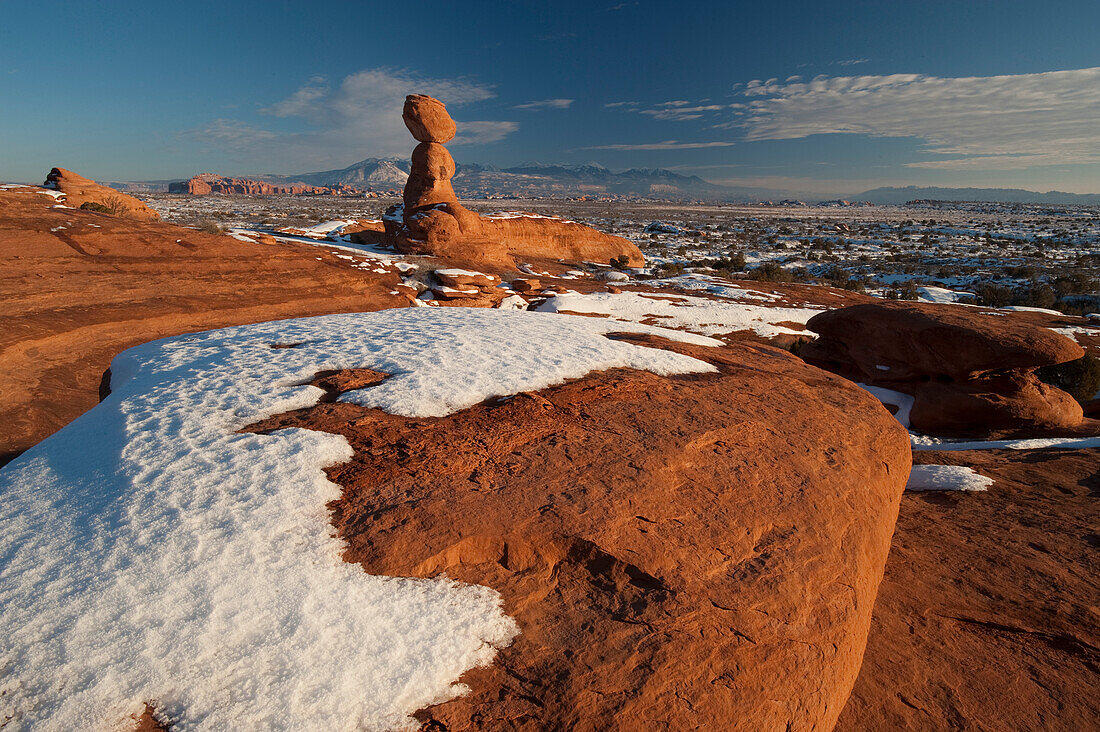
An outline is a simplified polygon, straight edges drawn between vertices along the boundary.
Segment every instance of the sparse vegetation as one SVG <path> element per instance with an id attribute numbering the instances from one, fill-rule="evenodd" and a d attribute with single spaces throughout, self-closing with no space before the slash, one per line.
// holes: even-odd
<path id="1" fill-rule="evenodd" d="M 1044 367 L 1037 370 L 1037 374 L 1041 380 L 1067 392 L 1079 402 L 1083 404 L 1093 399 L 1100 390 L 1100 360 L 1087 352 L 1084 357 L 1067 363 Z"/>

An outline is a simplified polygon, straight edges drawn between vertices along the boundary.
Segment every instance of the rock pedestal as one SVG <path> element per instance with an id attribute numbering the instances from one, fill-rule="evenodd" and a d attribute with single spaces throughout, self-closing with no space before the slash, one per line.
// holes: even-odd
<path id="1" fill-rule="evenodd" d="M 442 102 L 426 95 L 411 95 L 406 98 L 402 118 L 413 137 L 421 143 L 412 152 L 412 168 L 404 189 L 402 204 L 390 208 L 384 217 L 387 240 L 402 252 L 437 256 L 458 262 L 493 267 L 512 267 L 517 258 L 608 262 L 612 258 L 625 258 L 630 266 L 644 266 L 644 259 L 640 251 L 628 240 L 606 234 L 582 225 L 546 217 L 511 215 L 507 217 L 482 217 L 459 204 L 451 183 L 456 171 L 455 162 L 443 144 L 454 137 L 457 128 Z"/>

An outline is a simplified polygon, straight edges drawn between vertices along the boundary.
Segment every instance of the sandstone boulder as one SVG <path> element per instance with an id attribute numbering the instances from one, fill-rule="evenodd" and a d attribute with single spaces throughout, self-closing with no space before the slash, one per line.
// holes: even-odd
<path id="1" fill-rule="evenodd" d="M 1075 342 L 1050 330 L 1015 319 L 1010 314 L 943 304 L 896 302 L 882 302 L 854 306 L 825 312 L 811 318 L 806 325 L 831 346 L 843 346 L 851 362 L 869 376 L 879 376 L 883 366 L 911 373 L 948 376 L 957 380 L 964 380 L 984 372 L 1047 366 L 1081 358 L 1085 352 Z"/>
<path id="2" fill-rule="evenodd" d="M 432 178 L 450 180 L 456 172 L 456 166 L 452 157 L 445 147 L 441 144 L 425 142 L 414 148 L 411 158 L 412 170 Z"/>
<path id="3" fill-rule="evenodd" d="M 883 302 L 840 308 L 816 315 L 806 325 L 821 337 L 802 346 L 799 354 L 808 361 L 856 380 L 905 392 L 915 397 L 909 423 L 918 432 L 946 436 L 973 436 L 1061 430 L 1077 427 L 1083 422 L 1082 409 L 1069 394 L 1039 381 L 1034 372 L 1038 367 L 1072 361 L 1083 356 L 1083 349 L 1069 338 L 1006 313 L 942 304 Z"/>
<path id="4" fill-rule="evenodd" d="M 521 293 L 531 293 L 541 290 L 542 286 L 540 280 L 533 278 L 517 278 L 512 280 L 510 284 L 515 291 Z"/>
<path id="5" fill-rule="evenodd" d="M 934 434 L 966 434 L 976 432 L 1011 432 L 1023 426 L 1042 431 L 1050 431 L 1074 428 L 1083 422 L 1083 408 L 1068 393 L 1040 381 L 1032 373 L 1017 373 L 994 378 L 974 380 L 958 383 L 928 382 L 915 388 L 915 400 L 910 413 L 910 424 L 919 432 Z"/>
<path id="6" fill-rule="evenodd" d="M 441 284 L 453 288 L 495 288 L 499 281 L 497 276 L 474 271 L 455 269 L 437 269 L 434 274 Z"/>
<path id="7" fill-rule="evenodd" d="M 634 335 L 625 337 L 678 350 L 717 365 L 716 374 L 669 377 L 628 370 L 600 372 L 561 386 L 479 405 L 443 418 L 409 419 L 336 401 L 267 420 L 253 430 L 301 427 L 345 434 L 356 453 L 351 462 L 327 470 L 344 494 L 332 507 L 334 524 L 347 545 L 345 558 L 372 573 L 424 577 L 441 574 L 498 589 L 522 633 L 491 665 L 463 676 L 472 693 L 422 712 L 426 730 L 620 730 L 667 729 L 828 730 L 834 724 L 856 677 L 910 459 L 908 435 L 868 393 L 772 347 L 750 344 L 708 349 Z"/>
<path id="8" fill-rule="evenodd" d="M 159 214 L 139 200 L 112 188 L 105 186 L 65 169 L 54 167 L 48 174 L 44 185 L 55 189 L 65 194 L 65 204 L 76 209 L 86 204 L 102 207 L 115 215 L 140 220 L 159 220 Z"/>
<path id="9" fill-rule="evenodd" d="M 407 96 L 402 113 L 402 119 L 414 138 L 423 143 L 446 143 L 456 135 L 456 126 L 442 102 L 428 95 L 415 94 Z"/>

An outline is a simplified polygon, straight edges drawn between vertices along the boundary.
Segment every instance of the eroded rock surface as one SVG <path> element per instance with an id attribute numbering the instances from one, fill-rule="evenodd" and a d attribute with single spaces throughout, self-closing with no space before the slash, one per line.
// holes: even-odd
<path id="1" fill-rule="evenodd" d="M 910 459 L 908 436 L 878 402 L 857 387 L 769 346 L 695 347 L 629 335 L 709 361 L 720 368 L 713 376 L 667 377 L 625 370 L 596 373 L 565 385 L 483 404 L 440 419 L 408 419 L 336 401 L 266 420 L 253 430 L 298 426 L 344 434 L 355 449 L 355 459 L 327 471 L 345 492 L 332 506 L 334 524 L 349 546 L 344 557 L 373 573 L 426 577 L 441 574 L 499 589 L 522 633 L 492 666 L 465 675 L 471 694 L 423 712 L 426 730 L 830 729 L 845 702 L 860 665 L 870 617 Z"/>
<path id="2" fill-rule="evenodd" d="M 1069 338 L 1006 313 L 957 306 L 920 303 L 881 302 L 836 309 L 812 317 L 806 326 L 821 337 L 804 345 L 799 353 L 808 361 L 863 382 L 911 394 L 915 399 L 910 417 L 913 429 L 930 434 L 949 435 L 1006 434 L 1023 430 L 1036 431 L 1070 429 L 1083 423 L 1082 408 L 1069 394 L 1039 381 L 1035 369 L 1081 358 L 1085 351 Z"/>
<path id="3" fill-rule="evenodd" d="M 133 197 L 62 168 L 54 167 L 47 176 L 45 185 L 65 194 L 65 205 L 76 208 L 86 204 L 98 205 L 116 215 L 134 219 L 152 221 L 159 220 L 159 214 L 139 200 Z"/>
<path id="4" fill-rule="evenodd" d="M 101 379 L 112 358 L 121 350 L 155 338 L 210 328 L 308 315 L 369 310 L 406 305 L 404 298 L 390 294 L 400 277 L 352 269 L 345 261 L 309 245 L 255 244 L 158 222 L 140 221 L 92 211 L 54 208 L 54 200 L 33 187 L 0 191 L 0 317 L 5 325 L 0 331 L 0 465 L 95 405 Z"/>
<path id="5" fill-rule="evenodd" d="M 916 452 L 916 462 L 970 466 L 995 482 L 982 493 L 907 493 L 904 497 L 860 675 L 836 728 L 842 732 L 879 732 L 883 730 L 987 730 L 1029 732 L 1042 729 L 1069 732 L 1094 728 L 1100 716 L 1100 697 L 1096 692 L 1100 669 L 1100 449 L 1083 450 Z"/>

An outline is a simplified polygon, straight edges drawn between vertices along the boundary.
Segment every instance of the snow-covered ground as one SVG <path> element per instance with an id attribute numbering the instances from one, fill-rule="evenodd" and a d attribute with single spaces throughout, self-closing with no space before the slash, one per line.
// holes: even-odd
<path id="1" fill-rule="evenodd" d="M 548 386 L 599 369 L 630 367 L 664 374 L 713 371 L 709 363 L 604 337 L 608 331 L 632 330 L 713 346 L 718 342 L 700 336 L 599 319 L 489 310 L 422 308 L 272 322 L 169 338 L 127 350 L 112 363 L 112 392 L 104 402 L 0 470 L 0 669 L 0 714 L 5 730 L 115 729 L 148 700 L 175 719 L 178 729 L 234 729 L 246 718 L 253 729 L 414 729 L 410 712 L 460 694 L 459 675 L 487 662 L 518 632 L 493 589 L 448 580 L 372 576 L 341 560 L 342 542 L 333 535 L 326 504 L 341 494 L 321 468 L 349 459 L 352 450 L 341 436 L 288 428 L 270 435 L 242 434 L 237 430 L 265 417 L 314 404 L 322 392 L 306 383 L 319 370 L 361 366 L 392 374 L 377 386 L 344 395 L 343 399 L 407 416 L 444 415 L 490 398 Z"/>
<path id="2" fill-rule="evenodd" d="M 538 310 L 544 312 L 563 312 L 602 315 L 619 322 L 651 322 L 674 328 L 683 328 L 692 332 L 713 335 L 750 330 L 765 338 L 782 334 L 813 335 L 807 331 L 797 330 L 779 324 L 786 322 L 803 324 L 823 309 L 815 308 L 772 307 L 685 295 L 645 294 L 634 292 L 599 292 L 587 294 L 569 292 L 557 294 L 538 306 Z"/>
<path id="3" fill-rule="evenodd" d="M 909 491 L 983 491 L 993 484 L 993 479 L 980 475 L 972 468 L 964 466 L 932 465 L 913 465 L 905 489 Z"/>

